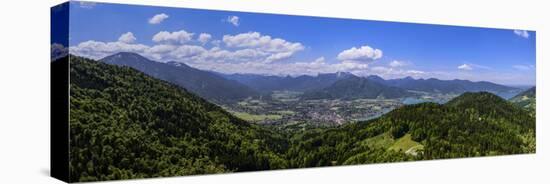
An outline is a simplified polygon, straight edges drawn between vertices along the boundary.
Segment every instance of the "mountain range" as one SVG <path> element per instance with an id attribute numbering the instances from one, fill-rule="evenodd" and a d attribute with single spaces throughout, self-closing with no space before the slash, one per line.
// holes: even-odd
<path id="1" fill-rule="evenodd" d="M 234 80 L 246 85 L 254 89 L 262 92 L 281 91 L 285 90 L 290 91 L 296 91 L 303 92 L 311 90 L 319 89 L 330 86 L 330 85 L 339 80 L 354 76 L 353 74 L 345 72 L 339 72 L 333 73 L 320 74 L 316 76 L 303 75 L 295 77 L 287 76 L 283 77 L 279 76 L 268 76 L 253 74 L 218 74 L 228 79 Z"/>
<path id="2" fill-rule="evenodd" d="M 413 91 L 431 93 L 456 94 L 460 94 L 466 92 L 475 92 L 486 91 L 500 95 L 507 93 L 517 94 L 518 88 L 511 87 L 484 81 L 474 82 L 466 80 L 442 80 L 433 78 L 425 79 L 415 79 L 411 77 L 407 77 L 398 79 L 384 79 L 376 75 L 372 75 L 365 77 L 360 77 L 347 72 L 319 74 L 316 76 L 303 75 L 294 77 L 288 76 L 283 77 L 279 76 L 268 76 L 253 74 L 218 74 L 226 78 L 237 81 L 259 91 L 267 92 L 271 91 L 280 90 L 300 91 L 303 92 L 318 90 L 323 90 L 341 80 L 349 80 L 344 83 L 350 83 L 357 82 L 356 86 L 367 81 L 370 83 L 378 83 L 372 92 L 368 88 L 356 89 L 360 90 L 351 93 L 363 93 L 361 92 L 375 93 L 379 90 L 380 85 L 390 89 L 390 87 Z M 405 96 L 412 93 L 406 93 L 398 92 L 398 95 L 387 95 L 390 96 Z M 392 91 L 401 91 L 393 89 Z M 375 96 L 371 94 L 366 96 Z M 360 80 L 357 78 L 364 78 Z"/>
<path id="3" fill-rule="evenodd" d="M 389 86 L 383 84 L 367 78 L 359 77 L 353 75 L 343 79 L 339 80 L 335 82 L 329 86 L 321 89 L 316 90 L 308 91 L 304 93 L 303 98 L 308 99 L 343 99 L 347 100 L 360 99 L 373 99 L 380 98 L 389 99 L 400 98 L 408 96 L 412 96 L 415 95 L 401 88 Z"/>
<path id="4" fill-rule="evenodd" d="M 425 79 L 416 79 L 409 77 L 398 79 L 386 79 L 373 75 L 365 77 L 360 77 L 350 73 L 342 72 L 319 74 L 315 76 L 304 75 L 298 76 L 269 76 L 253 74 L 225 74 L 201 70 L 192 67 L 180 62 L 169 62 L 165 63 L 153 61 L 135 53 L 122 52 L 100 59 L 106 63 L 132 67 L 156 78 L 171 82 L 213 102 L 233 102 L 252 97 L 268 94 L 274 91 L 293 91 L 304 92 L 305 99 L 336 98 L 354 99 L 361 98 L 397 98 L 413 96 L 417 94 L 412 92 L 439 93 L 450 94 L 460 94 L 466 92 L 473 92 L 486 91 L 505 96 L 500 94 L 516 94 L 519 89 L 484 81 L 476 82 L 465 80 L 442 80 L 433 78 Z"/>
<path id="5" fill-rule="evenodd" d="M 436 93 L 453 93 L 458 94 L 466 92 L 474 92 L 485 91 L 494 93 L 505 92 L 518 89 L 506 86 L 484 81 L 476 82 L 465 80 L 453 79 L 455 80 L 442 80 L 433 78 L 425 79 L 415 79 L 411 77 L 407 77 L 399 79 L 393 79 L 385 80 L 377 76 L 368 76 L 367 78 L 381 83 L 390 86 L 397 87 L 408 90 Z"/>
<path id="6" fill-rule="evenodd" d="M 217 102 L 237 101 L 249 97 L 258 95 L 258 92 L 238 82 L 221 77 L 211 72 L 199 70 L 182 63 L 176 62 L 171 62 L 163 63 L 150 60 L 136 53 L 125 52 L 121 52 L 116 54 L 108 56 L 100 60 L 100 61 L 111 64 L 131 67 L 156 78 L 170 82 L 186 89 L 204 98 Z"/>
<path id="7" fill-rule="evenodd" d="M 70 181 L 90 181 L 216 173 L 276 169 L 374 163 L 497 155 L 535 153 L 535 118 L 519 107 L 491 93 L 485 92 L 466 92 L 445 104 L 425 103 L 403 106 L 372 120 L 347 124 L 337 127 L 306 130 L 287 135 L 269 128 L 247 122 L 232 115 L 219 106 L 209 102 L 177 85 L 156 78 L 132 68 L 107 64 L 75 56 L 70 56 L 70 68 Z M 366 86 L 381 85 L 365 78 L 349 76 L 351 83 L 362 83 Z M 61 63 L 59 67 L 68 66 Z M 333 85 L 339 85 L 337 80 Z"/>

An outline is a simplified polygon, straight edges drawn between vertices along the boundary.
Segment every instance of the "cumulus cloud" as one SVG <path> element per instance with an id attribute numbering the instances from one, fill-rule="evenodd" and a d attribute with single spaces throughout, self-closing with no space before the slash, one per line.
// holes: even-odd
<path id="1" fill-rule="evenodd" d="M 169 17 L 167 14 L 163 13 L 159 14 L 157 14 L 150 18 L 148 21 L 149 24 L 159 24 Z"/>
<path id="2" fill-rule="evenodd" d="M 136 41 L 136 37 L 134 36 L 132 32 L 128 32 L 123 34 L 119 37 L 118 41 L 120 42 L 129 44 L 134 42 Z"/>
<path id="3" fill-rule="evenodd" d="M 529 38 L 529 36 L 530 36 L 528 31 L 524 30 L 516 30 L 512 31 L 517 35 L 524 38 Z"/>
<path id="4" fill-rule="evenodd" d="M 265 61 L 270 62 L 286 59 L 294 55 L 295 53 L 304 49 L 304 47 L 301 43 L 297 42 L 290 42 L 283 39 L 277 38 L 273 38 L 267 35 L 263 35 L 257 32 L 250 32 L 234 35 L 224 35 L 222 40 L 227 47 L 232 48 L 244 48 L 255 49 L 259 52 L 266 53 L 270 54 Z"/>
<path id="5" fill-rule="evenodd" d="M 471 65 L 467 64 L 463 64 L 457 67 L 459 70 L 464 70 L 468 71 L 473 70 L 473 67 Z"/>
<path id="6" fill-rule="evenodd" d="M 161 43 L 168 43 L 179 44 L 183 44 L 192 40 L 194 33 L 189 33 L 184 30 L 179 30 L 181 31 L 172 32 L 162 31 L 154 35 L 152 39 L 154 42 Z"/>
<path id="7" fill-rule="evenodd" d="M 239 26 L 239 17 L 237 16 L 228 16 L 225 21 L 229 22 L 230 23 L 235 26 Z"/>
<path id="8" fill-rule="evenodd" d="M 406 62 L 394 60 L 395 61 L 391 61 L 389 64 L 389 66 L 394 68 L 406 66 L 407 64 Z"/>
<path id="9" fill-rule="evenodd" d="M 215 40 L 211 41 L 211 44 L 217 47 L 219 47 L 221 45 L 222 41 L 220 40 Z"/>
<path id="10" fill-rule="evenodd" d="M 227 62 L 218 63 L 208 62 L 187 63 L 192 66 L 204 70 L 209 70 L 224 73 L 245 73 L 252 74 L 275 75 L 285 76 L 288 75 L 294 76 L 303 75 L 316 75 L 320 73 L 348 72 L 359 72 L 367 69 L 368 65 L 364 63 L 345 62 L 333 63 L 326 63 L 324 57 L 320 57 L 312 61 L 285 63 L 278 62 L 274 63 L 256 62 L 243 62 L 239 63 Z"/>
<path id="11" fill-rule="evenodd" d="M 156 61 L 163 62 L 172 61 L 181 62 L 200 69 L 226 73 L 248 73 L 274 75 L 316 75 L 320 73 L 349 72 L 359 75 L 369 75 L 376 74 L 382 76 L 411 76 L 422 75 L 423 71 L 405 70 L 389 67 L 385 68 L 375 67 L 371 68 L 367 62 L 363 62 L 365 56 L 355 57 L 347 56 L 346 60 L 327 61 L 323 56 L 308 61 L 274 62 L 287 59 L 295 55 L 299 51 L 303 50 L 304 46 L 300 43 L 287 41 L 281 38 L 275 38 L 255 32 L 232 35 L 225 35 L 222 40 L 211 40 L 212 36 L 207 33 L 199 34 L 195 41 L 192 33 L 182 30 L 175 32 L 160 32 L 152 37 L 154 44 L 150 46 L 137 43 L 133 33 L 128 32 L 120 36 L 118 40 L 111 42 L 105 42 L 90 40 L 71 46 L 69 50 L 73 54 L 94 59 L 99 59 L 120 52 L 134 52 Z M 376 49 L 372 49 L 369 59 L 376 59 L 381 57 L 381 51 L 377 52 Z M 208 48 L 200 44 L 211 43 L 214 47 Z M 364 52 L 365 48 L 361 47 L 352 52 Z"/>
<path id="12" fill-rule="evenodd" d="M 191 45 L 183 45 L 176 48 L 176 49 L 168 53 L 168 55 L 172 57 L 174 59 L 181 59 L 190 58 L 194 57 L 199 56 L 206 51 L 203 47 Z"/>
<path id="13" fill-rule="evenodd" d="M 118 42 L 103 42 L 91 40 L 82 42 L 75 46 L 71 46 L 69 49 L 70 53 L 77 55 L 94 59 L 100 59 L 107 56 L 120 52 L 127 52 L 144 53 L 149 47 L 145 45 L 141 44 L 130 44 L 117 41 Z"/>
<path id="14" fill-rule="evenodd" d="M 198 38 L 198 41 L 202 43 L 203 45 L 207 43 L 212 37 L 210 34 L 206 33 L 201 33 Z"/>
<path id="15" fill-rule="evenodd" d="M 400 69 L 389 67 L 380 66 L 376 66 L 371 68 L 370 67 L 369 73 L 373 75 L 377 75 L 381 76 L 385 78 L 400 78 L 409 76 L 414 77 L 419 77 L 424 75 L 428 73 L 423 71 L 417 70 L 410 70 Z"/>
<path id="16" fill-rule="evenodd" d="M 337 59 L 343 61 L 354 61 L 371 62 L 378 59 L 382 57 L 383 53 L 380 49 L 375 49 L 367 45 L 363 46 L 359 48 L 353 47 L 349 49 L 343 51 L 338 54 Z"/>

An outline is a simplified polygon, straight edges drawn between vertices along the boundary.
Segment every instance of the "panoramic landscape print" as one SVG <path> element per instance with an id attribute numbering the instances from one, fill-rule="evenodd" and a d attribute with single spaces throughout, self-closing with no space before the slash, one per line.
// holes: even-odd
<path id="1" fill-rule="evenodd" d="M 68 34 L 68 41 L 62 41 L 52 38 L 52 70 L 69 66 L 69 177 L 71 182 L 95 181 L 317 167 L 535 153 L 536 149 L 536 74 L 535 31 L 451 26 L 221 11 L 71 1 L 66 11 L 52 9 L 52 27 L 56 16 L 68 16 L 69 29 L 53 31 L 51 36 Z"/>

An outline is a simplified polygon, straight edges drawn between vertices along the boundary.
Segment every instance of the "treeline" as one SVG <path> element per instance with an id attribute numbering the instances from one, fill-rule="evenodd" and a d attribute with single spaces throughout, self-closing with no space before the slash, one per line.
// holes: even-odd
<path id="1" fill-rule="evenodd" d="M 531 153 L 535 152 L 535 119 L 525 111 L 490 93 L 467 93 L 444 105 L 428 103 L 405 106 L 374 120 L 349 124 L 334 128 L 319 128 L 302 131 L 285 132 L 258 126 L 236 118 L 221 108 L 169 83 L 155 79 L 128 67 L 119 67 L 70 55 L 71 98 L 70 133 L 70 181 L 90 181 L 229 172 L 371 163 L 510 154 Z"/>

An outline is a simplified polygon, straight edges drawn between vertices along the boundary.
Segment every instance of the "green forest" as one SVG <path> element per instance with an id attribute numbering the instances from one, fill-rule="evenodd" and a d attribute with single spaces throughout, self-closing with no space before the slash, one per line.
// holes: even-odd
<path id="1" fill-rule="evenodd" d="M 70 133 L 70 180 L 74 182 L 201 174 L 343 165 L 483 156 L 535 153 L 535 117 L 521 107 L 488 92 L 465 93 L 445 104 L 425 103 L 403 106 L 375 119 L 335 127 L 315 128 L 293 131 L 283 131 L 247 122 L 232 115 L 221 108 L 175 85 L 149 76 L 129 67 L 115 66 L 92 60 L 70 55 Z"/>

